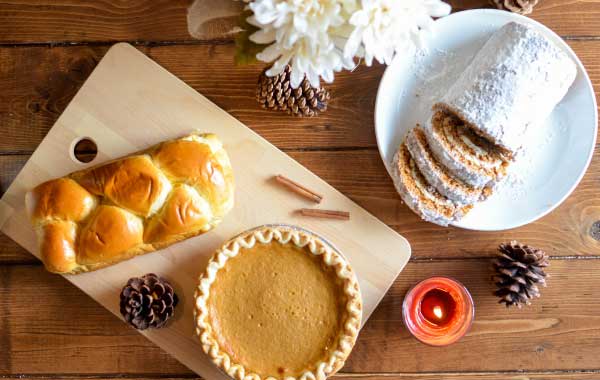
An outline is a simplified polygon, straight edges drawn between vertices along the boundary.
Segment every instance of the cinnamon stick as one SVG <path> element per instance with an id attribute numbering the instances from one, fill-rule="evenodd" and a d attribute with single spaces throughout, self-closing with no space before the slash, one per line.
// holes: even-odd
<path id="1" fill-rule="evenodd" d="M 321 203 L 323 196 L 288 178 L 282 175 L 275 176 L 276 181 L 283 185 L 292 191 L 300 195 L 317 203 Z"/>
<path id="2" fill-rule="evenodd" d="M 331 219 L 348 220 L 350 219 L 350 213 L 345 211 L 328 210 L 318 209 L 313 209 L 303 208 L 299 210 L 301 214 L 305 216 L 325 218 Z"/>

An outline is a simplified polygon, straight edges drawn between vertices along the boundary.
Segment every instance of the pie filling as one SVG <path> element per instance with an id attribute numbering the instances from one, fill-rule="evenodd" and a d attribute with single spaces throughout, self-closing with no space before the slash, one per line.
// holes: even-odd
<path id="1" fill-rule="evenodd" d="M 343 283 L 331 267 L 324 264 L 321 256 L 315 256 L 306 248 L 272 241 L 268 243 L 256 243 L 253 247 L 240 249 L 238 255 L 229 259 L 226 266 L 219 270 L 218 275 L 211 286 L 207 304 L 209 320 L 221 350 L 228 354 L 233 362 L 242 364 L 248 372 L 254 372 L 264 378 L 271 376 L 276 378 L 299 377 L 306 371 L 315 371 L 318 363 L 326 360 L 338 347 L 340 335 L 347 317 L 346 306 L 348 299 L 344 292 Z"/>

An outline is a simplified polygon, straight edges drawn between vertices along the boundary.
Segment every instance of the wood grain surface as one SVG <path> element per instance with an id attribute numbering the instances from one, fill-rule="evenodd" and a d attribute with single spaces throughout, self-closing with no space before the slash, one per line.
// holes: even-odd
<path id="1" fill-rule="evenodd" d="M 104 0 L 100 1 L 62 0 L 0 0 L 0 43 L 11 44 L 68 43 L 91 43 L 110 41 L 130 41 L 142 43 L 197 43 L 188 34 L 186 22 L 187 9 L 191 1 L 187 0 Z M 600 36 L 600 4 L 594 0 L 542 0 L 532 17 L 565 36 Z M 490 7 L 488 0 L 449 0 L 455 11 L 473 8 Z M 223 35 L 218 32 L 230 30 L 229 26 L 222 25 L 209 31 L 202 42 L 206 43 L 231 39 L 229 35 Z M 229 19 L 222 22 L 235 25 L 235 20 Z"/>
<path id="2" fill-rule="evenodd" d="M 359 68 L 356 72 L 338 74 L 331 88 L 334 99 L 324 116 L 313 119 L 298 119 L 257 109 L 253 93 L 261 65 L 236 67 L 231 59 L 234 47 L 228 36 L 211 35 L 201 42 L 188 37 L 185 16 L 189 0 L 148 0 L 52 1 L 0 0 L 0 194 L 5 190 L 113 41 L 128 41 L 264 137 L 408 238 L 413 248 L 413 258 L 364 329 L 356 349 L 338 379 L 496 380 L 501 379 L 600 379 L 600 294 L 595 284 L 600 282 L 600 146 L 582 183 L 565 203 L 542 220 L 515 230 L 498 233 L 478 233 L 421 223 L 397 198 L 377 153 L 373 130 L 373 104 L 383 67 Z M 62 278 L 46 273 L 38 261 L 6 237 L 0 234 L 0 378 L 89 379 L 195 379 L 194 374 L 117 319 Z M 443 350 L 424 346 L 411 339 L 400 321 L 400 308 L 406 288 L 430 274 L 451 274 L 467 284 L 474 296 L 477 308 L 476 323 L 466 339 Z M 490 278 L 490 259 L 498 243 L 514 238 L 544 248 L 552 255 L 549 287 L 542 290 L 542 298 L 525 310 L 507 310 L 494 302 Z M 598 95 L 600 82 L 600 0 L 541 0 L 532 16 L 565 37 L 588 69 Z M 451 0 L 456 9 L 484 6 L 487 0 Z"/>
<path id="3" fill-rule="evenodd" d="M 434 374 L 419 373 L 369 374 L 339 373 L 329 379 L 336 380 L 437 380 L 443 379 L 446 380 L 558 380 L 597 380 L 598 376 L 596 372 L 590 371 L 554 372 L 550 371 L 542 372 L 531 372 L 514 371 L 510 372 L 476 373 L 447 373 L 441 372 Z M 81 375 L 69 376 L 53 374 L 49 376 L 45 375 L 39 376 L 29 374 L 26 378 L 35 379 L 78 380 L 114 380 L 114 377 L 103 375 Z M 177 377 L 171 376 L 148 375 L 138 376 L 123 376 L 118 379 L 137 380 L 200 380 L 200 378 L 193 375 L 186 376 L 182 375 Z M 8 380 L 20 380 L 24 377 L 17 377 L 9 376 L 1 378 Z"/>
<path id="4" fill-rule="evenodd" d="M 438 260 L 431 262 L 413 261 L 408 265 L 365 326 L 354 350 L 343 371 L 355 373 L 394 373 L 482 371 L 486 372 L 520 370 L 548 371 L 571 370 L 595 370 L 598 366 L 597 350 L 600 331 L 600 289 L 588 285 L 600 272 L 600 260 L 551 260 L 549 288 L 542 289 L 542 298 L 530 307 L 519 311 L 507 309 L 492 297 L 493 286 L 490 282 L 490 259 L 470 260 Z M 5 323 L 3 335 L 10 350 L 0 352 L 0 363 L 8 362 L 8 373 L 146 374 L 155 373 L 173 375 L 190 372 L 158 348 L 149 344 L 136 332 L 105 311 L 91 299 L 59 276 L 48 274 L 40 265 L 4 267 L 2 275 L 4 283 L 0 301 Z M 475 301 L 477 316 L 472 329 L 463 340 L 450 347 L 438 348 L 423 345 L 411 337 L 402 323 L 400 306 L 404 294 L 411 285 L 425 277 L 441 273 L 455 277 L 469 288 Z M 78 360 L 63 360 L 76 356 Z"/>
<path id="5" fill-rule="evenodd" d="M 119 43 L 110 48 L 28 161 L 0 200 L 0 230 L 36 256 L 40 255 L 24 204 L 26 192 L 40 183 L 82 169 L 82 165 L 74 159 L 69 147 L 84 136 L 98 145 L 98 157 L 85 168 L 137 152 L 164 141 L 186 135 L 196 128 L 217 134 L 224 145 L 235 172 L 236 204 L 216 230 L 171 246 L 163 250 L 96 271 L 65 278 L 119 317 L 119 301 L 109 295 L 119 293 L 126 279 L 160 270 L 160 275 L 171 280 L 179 295 L 179 317 L 170 322 L 168 329 L 149 329 L 140 333 L 201 376 L 216 379 L 225 377 L 201 351 L 201 345 L 194 333 L 193 296 L 198 277 L 217 248 L 239 233 L 265 224 L 284 223 L 301 226 L 323 236 L 342 252 L 352 266 L 360 287 L 362 298 L 362 324 L 366 322 L 410 257 L 410 246 L 407 240 L 268 142 L 129 44 Z M 297 210 L 307 204 L 296 195 L 273 184 L 273 175 L 283 173 L 323 195 L 322 208 L 348 211 L 353 218 L 335 223 L 330 220 L 303 217 Z"/>
<path id="6" fill-rule="evenodd" d="M 485 233 L 440 227 L 422 222 L 401 203 L 379 157 L 373 131 L 373 110 L 377 87 L 384 67 L 362 67 L 352 73 L 341 73 L 331 87 L 334 99 L 327 112 L 319 118 L 291 118 L 285 114 L 266 111 L 257 107 L 254 97 L 256 78 L 261 69 L 260 65 L 241 66 L 224 65 L 233 55 L 234 45 L 139 47 L 145 53 L 224 109 L 401 233 L 411 241 L 414 258 L 451 257 L 480 257 L 492 254 L 499 241 L 517 239 L 544 247 L 552 256 L 600 255 L 600 240 L 594 239 L 590 233 L 595 222 L 600 220 L 600 199 L 595 196 L 600 175 L 600 161 L 594 160 L 584 179 L 572 196 L 554 212 L 534 223 L 516 230 L 497 233 Z M 3 94 L 5 101 L 0 102 L 0 150 L 14 154 L 0 157 L 0 188 L 6 189 L 28 156 L 36 147 L 108 47 L 76 47 L 43 49 L 35 47 L 0 48 L 0 55 L 5 70 L 0 73 L 0 83 L 7 83 Z M 584 63 L 594 83 L 600 82 L 600 40 L 568 41 Z M 439 236 L 445 236 L 446 243 L 441 250 Z M 360 92 L 356 92 L 355 82 L 360 83 Z M 19 76 L 18 72 L 33 73 Z"/>
<path id="7" fill-rule="evenodd" d="M 344 72 L 336 74 L 336 81 L 329 87 L 333 98 L 326 113 L 316 118 L 291 118 L 284 113 L 269 112 L 256 106 L 255 93 L 257 78 L 263 66 L 259 64 L 239 66 L 233 64 L 234 44 L 220 45 L 176 45 L 149 47 L 139 46 L 141 51 L 264 137 L 283 150 L 332 150 L 365 148 L 376 149 L 376 143 L 373 131 L 373 111 L 379 80 L 384 70 L 382 65 L 370 67 L 361 66 L 352 73 Z M 0 139 L 0 151 L 31 153 L 36 147 L 111 44 L 99 46 L 49 47 L 0 47 L 0 81 L 3 85 L 0 106 L 0 126 L 10 139 Z M 567 41 L 583 62 L 594 83 L 600 82 L 600 39 Z"/>

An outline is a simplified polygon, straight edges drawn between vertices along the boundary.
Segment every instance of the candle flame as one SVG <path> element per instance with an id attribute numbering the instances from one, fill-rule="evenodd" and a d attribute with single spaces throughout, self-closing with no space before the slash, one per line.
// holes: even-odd
<path id="1" fill-rule="evenodd" d="M 433 310 L 432 310 L 434 315 L 439 319 L 441 319 L 443 316 L 443 312 L 440 306 L 434 306 Z"/>

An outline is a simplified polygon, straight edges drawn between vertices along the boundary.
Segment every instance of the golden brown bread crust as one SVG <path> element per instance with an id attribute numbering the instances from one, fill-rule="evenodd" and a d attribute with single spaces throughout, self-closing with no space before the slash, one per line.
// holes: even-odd
<path id="1" fill-rule="evenodd" d="M 142 220 L 131 213 L 119 207 L 106 205 L 101 205 L 97 209 L 88 222 L 80 231 L 77 246 L 77 259 L 79 264 L 86 265 L 94 265 L 100 262 L 111 262 L 120 261 L 121 255 L 125 255 L 130 250 L 143 244 L 143 225 Z"/>
<path id="2" fill-rule="evenodd" d="M 79 222 L 88 216 L 96 204 L 96 200 L 92 195 L 76 182 L 68 178 L 61 178 L 43 183 L 31 191 L 26 194 L 26 200 L 27 212 L 32 220 L 47 219 L 54 219 L 69 220 L 75 222 Z"/>
<path id="3" fill-rule="evenodd" d="M 140 216 L 146 216 L 155 211 L 162 202 L 170 190 L 171 185 L 160 169 L 155 166 L 148 155 L 135 155 L 85 171 L 72 174 L 73 178 L 92 194 L 105 197 L 116 205 L 124 208 Z"/>
<path id="4" fill-rule="evenodd" d="M 26 194 L 26 208 L 38 236 L 41 257 L 49 271 L 59 273 L 79 273 L 101 268 L 140 254 L 156 250 L 187 238 L 201 234 L 215 227 L 233 206 L 234 184 L 232 169 L 227 155 L 216 135 L 194 133 L 180 139 L 164 142 L 141 152 L 40 184 Z"/>
<path id="5" fill-rule="evenodd" d="M 76 230 L 77 226 L 74 222 L 60 220 L 55 222 L 47 224 L 40 229 L 38 233 L 38 239 L 40 243 L 40 250 L 47 268 L 50 272 L 67 273 L 73 271 L 78 266 L 75 251 Z"/>
<path id="6" fill-rule="evenodd" d="M 151 243 L 168 240 L 177 239 L 178 235 L 184 236 L 208 225 L 210 212 L 210 204 L 192 188 L 186 185 L 180 185 L 173 190 L 167 200 L 165 205 L 157 215 L 150 220 L 145 230 L 144 241 Z"/>
<path id="7" fill-rule="evenodd" d="M 185 183 L 198 189 L 199 194 L 209 201 L 214 212 L 218 214 L 223 213 L 222 206 L 227 204 L 227 199 L 231 197 L 232 187 L 228 184 L 233 181 L 233 175 L 230 167 L 224 167 L 222 162 L 229 162 L 226 157 L 221 156 L 225 154 L 224 150 L 210 154 L 208 145 L 199 147 L 191 141 L 183 140 L 178 140 L 164 143 L 152 153 L 153 160 L 171 181 Z"/>

